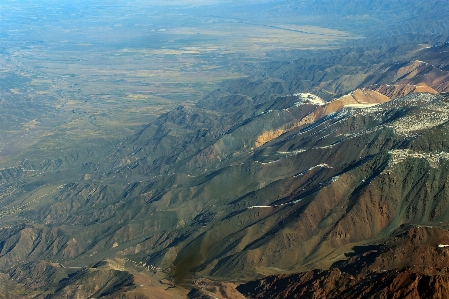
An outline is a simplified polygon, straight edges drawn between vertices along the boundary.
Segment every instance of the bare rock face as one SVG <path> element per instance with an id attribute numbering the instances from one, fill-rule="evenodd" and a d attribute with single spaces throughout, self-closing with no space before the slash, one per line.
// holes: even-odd
<path id="1" fill-rule="evenodd" d="M 202 278 L 201 279 L 197 279 L 192 282 L 194 287 L 188 295 L 188 299 L 197 299 L 218 298 L 241 299 L 246 298 L 236 290 L 236 285 L 233 283 L 216 281 L 208 279 Z"/>
<path id="2" fill-rule="evenodd" d="M 403 226 L 383 242 L 373 245 L 359 246 L 353 247 L 353 252 L 346 255 L 347 259 L 336 262 L 327 270 L 314 270 L 291 275 L 275 275 L 241 285 L 237 289 L 250 298 L 365 298 L 447 298 L 449 294 L 449 266 L 447 245 L 449 234 L 446 230 L 427 226 Z"/>
<path id="3" fill-rule="evenodd" d="M 367 86 L 366 89 L 370 89 L 378 92 L 386 96 L 391 99 L 393 99 L 405 96 L 411 93 L 418 93 L 423 92 L 435 94 L 439 93 L 431 87 L 424 83 L 419 84 L 421 85 L 401 84 L 384 84 Z"/>
<path id="4" fill-rule="evenodd" d="M 15 295 L 11 295 L 17 298 L 81 298 L 100 297 L 104 298 L 115 295 L 118 290 L 122 292 L 134 288 L 134 276 L 123 269 L 119 269 L 110 261 L 101 262 L 90 268 L 71 267 L 67 268 L 60 264 L 42 261 L 30 262 L 10 269 L 8 273 L 10 281 L 16 283 L 15 291 Z M 39 296 L 33 297 L 33 294 L 42 294 Z"/>
<path id="5" fill-rule="evenodd" d="M 311 271 L 292 276 L 280 276 L 267 278 L 266 280 L 261 280 L 256 283 L 249 283 L 240 287 L 239 290 L 250 298 L 349 298 L 421 298 L 447 298 L 449 291 L 448 283 L 449 281 L 449 275 L 446 268 L 430 275 L 424 274 L 419 270 L 411 268 L 402 268 L 404 269 L 391 270 L 380 273 L 376 272 L 370 274 L 364 277 L 355 277 L 335 269 L 328 271 Z"/>
<path id="6" fill-rule="evenodd" d="M 39 261 L 35 262 L 32 262 L 21 265 L 18 267 L 10 269 L 8 273 L 10 278 L 21 284 L 25 288 L 29 290 L 36 290 L 42 287 L 57 283 L 61 279 L 64 272 L 59 264 L 51 263 L 43 261 Z"/>

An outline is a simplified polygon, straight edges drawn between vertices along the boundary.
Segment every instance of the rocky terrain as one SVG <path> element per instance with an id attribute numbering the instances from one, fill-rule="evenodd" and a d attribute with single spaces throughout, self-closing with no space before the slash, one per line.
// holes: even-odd
<path id="1" fill-rule="evenodd" d="M 3 218 L 11 224 L 3 227 L 0 263 L 7 271 L 4 276 L 26 290 L 24 294 L 45 294 L 49 298 L 67 298 L 87 295 L 107 298 L 118 292 L 128 297 L 141 287 L 136 282 L 146 271 L 163 276 L 160 283 L 155 277 L 145 279 L 157 282 L 155 287 L 173 296 L 170 286 L 192 284 L 197 277 L 209 277 L 215 280 L 244 280 L 276 273 L 289 273 L 318 268 L 331 270 L 315 270 L 294 276 L 273 276 L 238 288 L 246 295 L 275 296 L 256 286 L 261 285 L 278 294 L 276 284 L 284 285 L 299 280 L 304 287 L 291 286 L 299 295 L 318 294 L 313 287 L 323 278 L 330 286 L 321 290 L 321 295 L 338 297 L 350 289 L 354 297 L 373 293 L 374 289 L 354 289 L 355 284 L 374 278 L 388 287 L 400 271 L 407 279 L 398 290 L 416 290 L 421 281 L 435 280 L 435 286 L 443 284 L 445 277 L 439 245 L 447 243 L 444 231 L 434 232 L 426 227 L 447 221 L 447 176 L 449 155 L 446 151 L 449 99 L 440 94 L 418 93 L 391 100 L 375 91 L 361 90 L 327 103 L 315 95 L 302 93 L 267 101 L 248 114 L 248 105 L 255 105 L 243 97 L 225 98 L 227 105 L 235 101 L 234 109 L 226 113 L 198 108 L 180 108 L 165 115 L 133 137 L 134 141 L 111 152 L 110 172 L 95 171 L 83 175 L 83 181 L 50 186 L 37 181 L 31 184 L 38 170 L 22 167 L 2 170 L 2 177 L 11 192 L 22 199 L 17 207 L 13 201 L 3 211 Z M 401 245 L 401 230 L 413 224 L 406 234 L 426 228 L 424 238 L 432 243 Z M 101 261 L 109 256 L 130 260 L 119 267 Z M 30 181 L 21 190 L 13 189 L 8 177 Z M 409 253 L 401 263 L 393 257 L 404 250 Z M 427 263 L 420 261 L 421 256 L 439 257 Z M 342 285 L 341 293 L 330 293 L 335 284 Z M 288 293 L 279 293 L 280 298 L 297 294 L 288 288 Z M 224 286 L 206 287 L 219 293 Z M 344 262 L 330 264 L 346 256 L 351 257 Z M 143 270 L 132 270 L 135 263 L 142 265 Z M 202 292 L 200 288 L 189 295 L 193 298 Z M 27 219 L 19 226 L 16 219 Z M 86 172 L 94 168 L 86 165 Z"/>
<path id="2" fill-rule="evenodd" d="M 447 250 L 448 232 L 446 227 L 411 225 L 402 225 L 384 240 L 371 245 L 355 246 L 352 252 L 346 254 L 346 260 L 336 262 L 327 270 L 314 270 L 292 275 L 274 275 L 252 282 L 240 285 L 238 289 L 249 298 L 445 298 L 448 293 L 448 254 Z"/>
<path id="3" fill-rule="evenodd" d="M 449 150 L 449 68 L 448 43 L 416 44 L 411 46 L 343 48 L 316 53 L 289 61 L 269 61 L 250 71 L 251 77 L 224 82 L 222 87 L 194 104 L 182 105 L 149 121 L 127 137 L 76 145 L 55 149 L 49 141 L 35 143 L 1 165 L 0 176 L 0 298 L 344 298 L 446 298 L 448 293 L 449 241 Z M 9 92 L 2 102 L 5 106 L 14 95 Z M 35 106 L 44 116 L 45 110 L 36 100 Z M 2 115 L 5 124 L 15 120 Z M 12 106 L 17 118 L 18 104 Z"/>

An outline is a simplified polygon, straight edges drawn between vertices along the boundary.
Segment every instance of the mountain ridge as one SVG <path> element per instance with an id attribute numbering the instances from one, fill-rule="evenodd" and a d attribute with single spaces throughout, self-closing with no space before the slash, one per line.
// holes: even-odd
<path id="1" fill-rule="evenodd" d="M 414 63 L 417 53 L 401 65 L 412 66 L 404 73 L 401 68 L 379 65 L 369 83 L 380 84 L 387 78 L 393 78 L 399 89 L 382 94 L 371 87 L 354 89 L 341 97 L 324 100 L 312 93 L 270 94 L 279 87 L 275 80 L 262 81 L 259 95 L 254 95 L 251 86 L 238 92 L 231 92 L 249 80 L 234 81 L 193 106 L 178 107 L 146 125 L 136 134 L 109 147 L 102 158 L 94 161 L 99 153 L 92 152 L 88 158 L 61 159 L 56 157 L 43 161 L 38 157 L 1 170 L 3 227 L 0 231 L 0 265 L 7 280 L 22 286 L 28 297 L 34 292 L 43 298 L 83 296 L 132 296 L 134 290 L 145 299 L 145 285 L 151 283 L 164 296 L 186 296 L 185 288 L 197 287 L 194 281 L 200 278 L 222 281 L 223 285 L 206 284 L 213 292 L 232 292 L 230 281 L 247 281 L 274 274 L 307 271 L 302 277 L 312 285 L 327 275 L 344 284 L 352 274 L 337 276 L 333 264 L 346 257 L 348 264 L 337 264 L 343 269 L 349 269 L 360 262 L 349 254 L 357 246 L 375 246 L 381 240 L 401 242 L 388 236 L 408 225 L 424 225 L 446 221 L 449 204 L 446 199 L 449 158 L 447 142 L 449 101 L 446 93 L 433 94 L 446 74 L 444 70 L 436 72 L 443 76 L 442 80 L 430 80 L 425 93 L 414 87 L 423 74 L 433 74 L 433 68 L 414 72 L 424 64 Z M 427 281 L 435 264 L 429 263 L 422 273 L 406 264 L 396 265 L 385 274 L 373 272 L 380 281 L 391 281 L 397 268 L 407 277 Z M 444 68 L 444 57 L 435 54 L 449 45 L 421 50 Z M 324 83 L 318 75 L 311 91 L 341 84 L 340 77 Z M 278 278 L 271 276 L 256 282 L 269 285 Z M 379 257 L 390 257 L 392 252 L 385 249 Z M 357 273 L 360 282 L 371 274 Z M 429 256 L 438 252 L 433 242 L 434 249 L 426 251 Z M 86 284 L 87 289 L 76 289 L 76 284 Z M 250 282 L 245 289 L 249 294 L 254 286 Z M 442 270 L 438 285 L 446 280 Z M 200 290 L 189 296 L 202 296 Z M 34 279 L 41 274 L 46 280 Z"/>

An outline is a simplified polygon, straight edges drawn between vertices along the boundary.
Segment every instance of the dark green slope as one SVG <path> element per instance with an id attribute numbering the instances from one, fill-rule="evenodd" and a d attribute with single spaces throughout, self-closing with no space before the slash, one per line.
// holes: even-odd
<path id="1" fill-rule="evenodd" d="M 244 277 L 259 267 L 261 272 L 270 267 L 291 270 L 320 260 L 334 250 L 336 255 L 343 246 L 380 237 L 404 223 L 424 223 L 428 221 L 447 221 L 444 211 L 448 204 L 446 199 L 447 157 L 445 152 L 408 151 L 407 148 L 414 148 L 415 141 L 425 138 L 419 131 L 413 132 L 414 136 L 394 134 L 394 128 L 410 115 L 406 113 L 401 117 L 390 118 L 398 111 L 391 111 L 386 104 L 385 111 L 372 113 L 356 112 L 365 118 L 367 114 L 372 114 L 375 127 L 370 128 L 365 124 L 367 130 L 352 132 L 337 144 L 311 148 L 301 153 L 293 153 L 287 157 L 278 157 L 273 161 L 267 161 L 263 169 L 268 168 L 267 174 L 259 168 L 253 172 L 261 175 L 253 180 L 259 183 L 258 190 L 250 191 L 249 187 L 244 195 L 236 194 L 237 199 L 229 203 L 238 211 L 225 216 L 222 221 L 212 226 L 208 233 L 221 241 L 212 240 L 214 249 L 208 249 L 202 236 L 187 247 L 186 252 L 202 252 L 190 246 L 206 247 L 199 270 L 213 266 L 210 273 L 222 277 Z M 243 164 L 239 177 L 252 178 L 251 166 L 259 162 Z M 221 188 L 233 185 L 227 178 L 231 173 L 225 173 L 222 178 L 214 177 L 214 181 L 222 182 Z M 329 133 L 333 125 L 323 125 L 324 129 L 317 128 L 309 135 Z M 354 115 L 349 114 L 348 118 L 340 124 L 340 128 L 353 121 Z M 423 102 L 419 102 L 419 109 L 409 106 L 412 115 L 421 109 Z M 299 139 L 289 138 L 290 147 Z M 270 147 L 282 148 L 282 141 Z M 448 105 L 436 99 L 438 106 Z M 302 143 L 301 148 L 307 148 L 307 143 Z M 395 107 L 391 110 L 403 110 Z M 442 112 L 443 121 L 446 116 Z"/>
<path id="2" fill-rule="evenodd" d="M 256 96 L 221 89 L 194 107 L 181 107 L 163 115 L 129 138 L 103 146 L 74 149 L 61 155 L 37 156 L 0 170 L 1 205 L 0 254 L 1 278 L 17 283 L 30 293 L 75 296 L 74 285 L 93 280 L 99 284 L 82 294 L 109 296 L 121 288 L 137 287 L 129 268 L 118 276 L 114 267 L 98 271 L 93 266 L 103 260 L 115 258 L 143 263 L 162 269 L 178 283 L 189 283 L 190 278 L 203 276 L 224 280 L 247 280 L 274 273 L 288 273 L 327 267 L 341 258 L 356 245 L 379 242 L 405 225 L 439 225 L 448 221 L 448 178 L 449 155 L 447 147 L 449 100 L 445 94 L 413 94 L 374 106 L 343 106 L 342 99 L 328 104 L 309 94 Z M 48 278 L 49 284 L 32 284 L 23 277 L 36 277 L 40 272 Z M 441 56 L 438 67 L 444 68 Z"/>
<path id="3" fill-rule="evenodd" d="M 439 142 L 431 148 L 424 148 L 423 144 L 432 143 L 433 130 L 445 132 L 447 101 L 443 96 L 414 95 L 370 108 L 347 108 L 331 115 L 324 120 L 289 132 L 255 150 L 222 160 L 209 163 L 210 170 L 188 174 L 181 172 L 143 179 L 146 173 L 129 174 L 130 183 L 124 185 L 114 184 L 116 177 L 101 183 L 90 182 L 65 185 L 52 194 L 53 199 L 40 203 L 40 207 L 16 212 L 13 216 L 27 218 L 28 224 L 4 229 L 2 233 L 2 253 L 0 260 L 5 267 L 13 266 L 18 260 L 31 261 L 43 258 L 69 264 L 89 263 L 112 256 L 142 258 L 149 263 L 166 267 L 174 266 L 174 276 L 179 279 L 188 277 L 194 272 L 219 278 L 246 278 L 273 271 L 290 271 L 326 264 L 332 256 L 337 256 L 352 244 L 381 237 L 404 223 L 425 223 L 429 221 L 446 221 L 447 193 L 447 158 L 443 143 Z M 432 127 L 411 127 L 408 121 L 424 115 L 423 110 L 430 113 L 424 123 L 440 118 Z M 134 174 L 142 180 L 132 182 Z M 252 121 L 245 126 L 257 125 L 257 121 Z"/>

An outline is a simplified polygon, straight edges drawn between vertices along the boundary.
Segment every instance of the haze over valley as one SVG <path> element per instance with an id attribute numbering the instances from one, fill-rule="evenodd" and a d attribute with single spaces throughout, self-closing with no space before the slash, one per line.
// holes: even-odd
<path id="1" fill-rule="evenodd" d="M 54 1 L 4 0 L 0 8 L 0 298 L 439 298 L 448 295 L 448 200 L 449 42 L 446 1 L 273 1 L 269 0 L 251 1 Z"/>
<path id="2" fill-rule="evenodd" d="M 70 3 L 56 1 L 52 4 L 41 4 L 24 1 L 6 1 L 2 6 L 2 95 L 15 98 L 9 102 L 26 101 L 32 104 L 20 105 L 20 114 L 30 112 L 21 119 L 22 128 L 17 126 L 18 132 L 11 132 L 11 125 L 1 133 L 9 139 L 31 139 L 28 143 L 35 141 L 33 131 L 50 131 L 54 134 L 54 127 L 67 127 L 70 135 L 80 133 L 72 138 L 84 138 L 86 131 L 97 137 L 127 133 L 131 129 L 148 122 L 150 118 L 167 111 L 180 104 L 190 105 L 217 88 L 217 83 L 223 80 L 247 76 L 248 68 L 267 60 L 267 53 L 275 49 L 325 48 L 355 36 L 346 32 L 324 28 L 291 24 L 258 23 L 257 13 L 248 19 L 223 13 L 219 16 L 220 9 L 209 11 L 201 6 L 156 5 L 140 2 L 131 5 L 124 2 L 102 3 L 78 2 Z M 2 156 L 8 155 L 8 150 L 20 150 L 25 146 L 12 144 L 2 150 Z"/>

